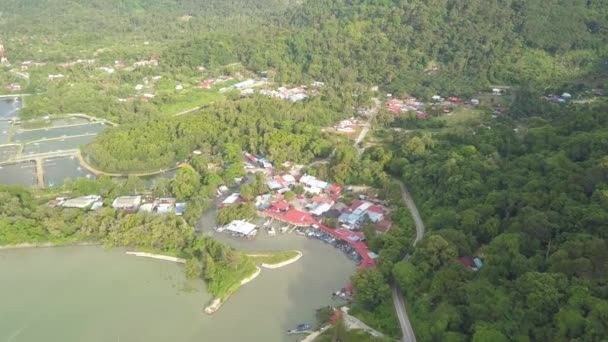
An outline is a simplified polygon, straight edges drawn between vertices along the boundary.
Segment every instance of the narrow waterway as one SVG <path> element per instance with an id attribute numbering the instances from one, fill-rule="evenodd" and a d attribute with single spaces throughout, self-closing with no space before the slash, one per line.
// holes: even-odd
<path id="1" fill-rule="evenodd" d="M 0 98 L 0 119 L 6 119 L 18 116 L 18 112 L 22 105 L 22 103 L 20 99 L 16 97 L 11 97 L 7 98 Z"/>

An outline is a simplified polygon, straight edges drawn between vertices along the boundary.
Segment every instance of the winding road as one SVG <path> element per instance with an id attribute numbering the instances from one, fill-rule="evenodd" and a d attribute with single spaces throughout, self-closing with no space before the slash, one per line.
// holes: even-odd
<path id="1" fill-rule="evenodd" d="M 394 280 L 391 284 L 392 297 L 402 333 L 402 342 L 416 342 L 416 338 L 408 316 L 405 307 L 405 302 L 401 293 L 401 291 L 397 283 Z M 409 192 L 403 182 L 395 179 L 395 180 L 399 185 L 402 197 L 413 218 L 416 229 L 416 237 L 413 243 L 414 247 L 424 237 L 425 227 L 418 210 Z M 409 259 L 409 254 L 405 256 L 404 260 Z"/>

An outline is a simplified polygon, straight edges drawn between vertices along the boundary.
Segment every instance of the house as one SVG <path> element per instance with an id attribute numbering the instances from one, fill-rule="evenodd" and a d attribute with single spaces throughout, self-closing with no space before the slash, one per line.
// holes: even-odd
<path id="1" fill-rule="evenodd" d="M 84 209 L 91 206 L 94 202 L 98 201 L 102 198 L 101 197 L 96 195 L 90 195 L 86 196 L 82 196 L 71 199 L 65 200 L 62 204 L 61 206 L 65 208 L 73 208 Z"/>
<path id="2" fill-rule="evenodd" d="M 59 80 L 64 78 L 65 76 L 62 74 L 58 74 L 54 75 L 48 75 L 48 80 L 51 81 Z"/>
<path id="3" fill-rule="evenodd" d="M 388 219 L 384 218 L 384 219 L 378 222 L 376 222 L 375 227 L 377 232 L 382 233 L 384 233 L 389 230 L 392 225 L 392 221 Z"/>
<path id="4" fill-rule="evenodd" d="M 416 113 L 416 117 L 419 119 L 425 119 L 429 116 L 427 114 L 421 111 L 417 111 Z"/>
<path id="5" fill-rule="evenodd" d="M 228 225 L 224 226 L 224 230 L 240 236 L 244 236 L 246 237 L 255 235 L 257 227 L 256 225 L 245 221 L 240 220 L 236 220 L 229 223 Z"/>
<path id="6" fill-rule="evenodd" d="M 222 206 L 237 203 L 240 197 L 240 193 L 233 193 L 225 199 L 223 200 L 221 204 Z"/>
<path id="7" fill-rule="evenodd" d="M 140 84 L 138 84 L 135 86 L 135 90 L 138 91 L 140 91 L 144 89 L 144 85 Z"/>
<path id="8" fill-rule="evenodd" d="M 295 103 L 295 102 L 303 100 L 309 97 L 306 94 L 302 93 L 298 93 L 296 94 L 290 95 L 289 98 L 291 101 Z"/>
<path id="9" fill-rule="evenodd" d="M 148 99 L 152 99 L 156 96 L 154 94 L 148 93 L 144 93 L 143 96 L 144 98 L 150 100 Z"/>
<path id="10" fill-rule="evenodd" d="M 283 184 L 279 183 L 276 179 L 272 178 L 268 178 L 267 180 L 267 184 L 270 190 L 277 190 L 283 188 Z"/>
<path id="11" fill-rule="evenodd" d="M 207 80 L 199 83 L 199 87 L 205 89 L 212 89 L 210 88 L 214 85 L 214 81 L 212 80 Z"/>
<path id="12" fill-rule="evenodd" d="M 492 94 L 498 96 L 502 95 L 501 93 L 501 89 L 497 88 L 492 88 Z"/>
<path id="13" fill-rule="evenodd" d="M 255 81 L 252 79 L 248 79 L 248 80 L 235 84 L 230 87 L 232 89 L 240 89 L 249 88 L 255 85 Z"/>
<path id="14" fill-rule="evenodd" d="M 463 257 L 459 257 L 459 262 L 465 266 L 472 268 L 474 268 L 476 267 L 472 257 L 468 256 L 461 256 Z"/>
<path id="15" fill-rule="evenodd" d="M 239 93 L 243 96 L 253 95 L 254 94 L 254 90 L 252 88 L 248 88 L 243 90 Z"/>
<path id="16" fill-rule="evenodd" d="M 99 67 L 98 69 L 108 74 L 113 74 L 115 71 L 115 69 L 110 67 Z"/>
<path id="17" fill-rule="evenodd" d="M 7 89 L 10 91 L 20 91 L 22 89 L 21 85 L 16 83 L 13 83 L 9 85 L 8 84 Z"/>
<path id="18" fill-rule="evenodd" d="M 565 92 L 560 96 L 565 99 L 569 99 L 573 96 L 569 93 Z"/>
<path id="19" fill-rule="evenodd" d="M 136 212 L 141 204 L 142 200 L 142 196 L 120 196 L 115 199 L 112 203 L 112 207 L 117 210 L 123 210 L 126 212 Z"/>
<path id="20" fill-rule="evenodd" d="M 311 214 L 316 216 L 320 216 L 331 209 L 331 204 L 327 203 L 319 203 L 315 205 L 310 211 Z"/>
<path id="21" fill-rule="evenodd" d="M 383 220 L 384 216 L 384 212 L 383 208 L 377 205 L 373 205 L 369 207 L 368 207 L 366 211 L 365 212 L 369 218 L 372 222 L 376 223 Z"/>
<path id="22" fill-rule="evenodd" d="M 146 204 L 142 204 L 139 209 L 139 212 L 145 212 L 152 213 L 154 209 L 154 203 L 144 203 Z"/>
<path id="23" fill-rule="evenodd" d="M 290 174 L 283 174 L 281 177 L 283 181 L 283 184 L 287 186 L 292 185 L 296 183 L 296 180 L 294 176 Z"/>
<path id="24" fill-rule="evenodd" d="M 285 211 L 289 210 L 290 206 L 291 205 L 287 202 L 283 201 L 278 201 L 271 204 L 271 208 L 275 211 L 279 212 L 281 211 Z"/>
<path id="25" fill-rule="evenodd" d="M 168 213 L 173 212 L 175 211 L 175 207 L 176 199 L 171 197 L 167 197 L 163 198 L 159 198 L 154 202 L 155 210 L 158 213 Z"/>
<path id="26" fill-rule="evenodd" d="M 186 207 L 186 203 L 182 202 L 175 204 L 175 214 L 179 216 L 181 216 L 185 213 Z"/>
<path id="27" fill-rule="evenodd" d="M 483 262 L 477 257 L 474 258 L 470 256 L 463 256 L 459 258 L 459 262 L 465 266 L 466 266 L 472 269 L 473 271 L 477 271 L 483 266 Z"/>
<path id="28" fill-rule="evenodd" d="M 175 90 L 178 91 L 182 91 L 184 88 L 184 86 L 180 84 L 179 84 L 175 86 Z"/>
<path id="29" fill-rule="evenodd" d="M 299 182 L 303 185 L 304 185 L 306 190 L 312 193 L 319 193 L 323 190 L 328 189 L 330 185 L 326 182 L 317 179 L 316 177 L 307 175 L 305 174 L 300 178 Z"/>
<path id="30" fill-rule="evenodd" d="M 471 104 L 474 105 L 478 105 L 480 104 L 480 100 L 478 99 L 472 98 L 470 101 Z"/>

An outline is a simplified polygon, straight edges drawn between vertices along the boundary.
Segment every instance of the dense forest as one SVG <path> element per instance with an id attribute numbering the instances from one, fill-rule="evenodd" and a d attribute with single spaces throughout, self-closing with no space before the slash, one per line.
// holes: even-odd
<path id="1" fill-rule="evenodd" d="M 208 156 L 225 153 L 225 145 L 230 143 L 238 146 L 236 155 L 240 155 L 240 149 L 263 153 L 278 165 L 284 161 L 309 162 L 315 157 L 327 156 L 331 152 L 332 144 L 329 138 L 321 134 L 318 128 L 320 124 L 329 124 L 339 117 L 325 105 L 317 101 L 294 105 L 288 102 L 261 97 L 255 97 L 232 102 L 224 102 L 204 109 L 198 114 L 142 122 L 103 132 L 95 142 L 86 148 L 93 163 L 105 170 L 114 171 L 155 170 L 170 166 L 176 161 L 186 159 L 196 148 Z"/>
<path id="2" fill-rule="evenodd" d="M 426 95 L 439 91 L 461 94 L 470 93 L 490 84 L 536 84 L 541 86 L 566 80 L 603 64 L 608 54 L 608 3 L 604 0 L 566 2 L 561 0 L 495 1 L 446 0 L 426 1 L 339 1 L 311 0 L 300 2 L 284 0 L 230 1 L 203 1 L 114 0 L 110 1 L 10 0 L 0 4 L 0 28 L 7 36 L 5 44 L 15 59 L 63 62 L 70 58 L 89 58 L 95 53 L 101 61 L 112 62 L 117 59 L 133 60 L 158 52 L 164 69 L 181 72 L 202 65 L 211 69 L 238 62 L 254 71 L 272 70 L 276 82 L 301 82 L 313 79 L 325 81 L 347 98 L 352 96 L 353 85 L 357 83 L 384 85 L 396 93 L 407 92 Z"/>
<path id="3" fill-rule="evenodd" d="M 417 337 L 424 341 L 561 341 L 572 340 L 601 341 L 608 333 L 608 243 L 606 236 L 608 217 L 608 172 L 606 128 L 608 123 L 607 104 L 589 106 L 549 106 L 540 114 L 530 107 L 529 116 L 518 120 L 516 130 L 510 118 L 497 119 L 483 125 L 431 134 L 420 132 L 395 138 L 391 150 L 384 151 L 385 169 L 409 185 L 425 218 L 428 234 L 414 250 L 410 249 L 413 229 L 409 220 L 400 220 L 400 230 L 373 238 L 369 245 L 382 256 L 378 270 L 363 272 L 353 279 L 356 290 L 364 295 L 358 298 L 359 305 L 388 329 L 395 329 L 391 312 L 386 309 L 392 301 L 385 283 L 394 278 L 400 285 L 409 303 L 412 321 Z M 476 272 L 460 263 L 458 257 L 476 257 L 483 259 L 484 265 Z M 408 261 L 401 260 L 408 250 L 413 254 Z"/>

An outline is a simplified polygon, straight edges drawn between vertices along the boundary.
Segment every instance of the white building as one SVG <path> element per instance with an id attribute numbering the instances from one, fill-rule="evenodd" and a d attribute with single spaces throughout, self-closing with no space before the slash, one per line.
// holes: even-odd
<path id="1" fill-rule="evenodd" d="M 67 208 L 75 208 L 82 209 L 86 208 L 90 206 L 95 202 L 100 200 L 101 198 L 100 196 L 94 195 L 89 195 L 87 196 L 82 196 L 71 199 L 69 199 L 64 202 L 63 201 L 62 207 Z"/>
<path id="2" fill-rule="evenodd" d="M 240 235 L 246 236 L 250 236 L 254 235 L 257 228 L 255 224 L 240 220 L 235 220 L 230 223 L 224 227 L 224 231 L 228 231 L 228 232 Z"/>

